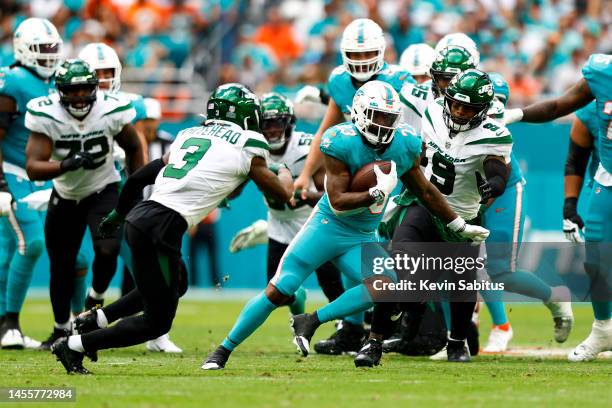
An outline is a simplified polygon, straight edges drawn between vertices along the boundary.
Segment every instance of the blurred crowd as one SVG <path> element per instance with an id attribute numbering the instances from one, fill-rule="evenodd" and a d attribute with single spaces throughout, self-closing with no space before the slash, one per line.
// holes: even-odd
<path id="1" fill-rule="evenodd" d="M 578 79 L 582 65 L 592 52 L 612 52 L 612 0 L 288 0 L 284 1 L 248 0 L 2 0 L 0 12 L 0 65 L 12 63 L 12 34 L 17 24 L 28 16 L 46 17 L 56 24 L 65 41 L 67 56 L 73 56 L 86 42 L 103 41 L 116 48 L 127 68 L 175 67 L 190 69 L 202 75 L 209 89 L 222 82 L 239 81 L 259 91 L 275 90 L 293 93 L 304 84 L 324 84 L 332 68 L 341 63 L 339 40 L 344 27 L 355 18 L 368 17 L 379 23 L 388 34 L 386 54 L 387 62 L 396 63 L 403 50 L 411 44 L 423 42 L 433 45 L 445 34 L 459 31 L 468 34 L 480 47 L 482 69 L 501 72 L 510 84 L 513 104 L 527 104 L 543 94 L 558 94 Z"/>

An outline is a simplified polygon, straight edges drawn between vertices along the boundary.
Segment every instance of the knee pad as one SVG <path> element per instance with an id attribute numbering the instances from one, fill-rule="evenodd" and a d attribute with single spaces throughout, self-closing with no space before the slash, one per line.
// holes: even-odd
<path id="1" fill-rule="evenodd" d="M 25 243 L 25 251 L 24 256 L 30 258 L 34 260 L 38 259 L 42 254 L 44 250 L 45 246 L 44 241 L 40 239 L 36 239 Z"/>
<path id="2" fill-rule="evenodd" d="M 118 240 L 114 239 L 102 239 L 93 242 L 93 246 L 94 250 L 96 256 L 109 257 L 117 257 L 119 253 L 120 245 Z"/>

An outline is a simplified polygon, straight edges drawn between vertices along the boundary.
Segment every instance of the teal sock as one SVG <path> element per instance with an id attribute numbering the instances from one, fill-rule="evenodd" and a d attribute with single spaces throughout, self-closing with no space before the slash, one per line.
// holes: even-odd
<path id="1" fill-rule="evenodd" d="M 508 319 L 504 302 L 494 301 L 496 302 L 486 302 L 487 309 L 489 310 L 493 324 L 497 326 L 502 325 L 508 323 Z"/>
<path id="2" fill-rule="evenodd" d="M 541 300 L 544 302 L 548 302 L 552 293 L 551 287 L 534 274 L 523 271 L 514 271 L 516 272 L 507 273 L 497 277 L 492 277 L 493 282 L 503 282 L 505 286 L 505 291 L 517 293 Z"/>
<path id="3" fill-rule="evenodd" d="M 7 284 L 7 280 L 8 268 L 2 267 L 5 265 L 0 265 L 0 318 L 6 314 L 6 302 Z"/>
<path id="4" fill-rule="evenodd" d="M 86 273 L 81 276 L 76 276 L 74 280 L 74 291 L 71 300 L 71 307 L 72 313 L 76 315 L 82 312 L 84 308 L 87 291 Z"/>
<path id="5" fill-rule="evenodd" d="M 244 307 L 235 324 L 221 344 L 225 348 L 232 351 L 255 331 L 260 326 L 264 323 L 273 310 L 277 308 L 266 296 L 263 290 L 260 294 L 250 300 Z"/>
<path id="6" fill-rule="evenodd" d="M 316 311 L 319 321 L 322 323 L 352 315 L 358 312 L 363 312 L 373 306 L 373 301 L 365 285 L 361 284 L 344 292 L 342 295 L 332 302 Z"/>
<path id="7" fill-rule="evenodd" d="M 450 331 L 451 323 L 451 315 L 450 306 L 448 302 L 449 301 L 441 301 L 440 304 L 442 310 L 447 331 Z"/>
<path id="8" fill-rule="evenodd" d="M 303 314 L 305 311 L 305 304 L 307 295 L 305 290 L 301 285 L 294 294 L 295 298 L 294 302 L 289 306 L 291 314 L 294 315 Z"/>
<path id="9" fill-rule="evenodd" d="M 42 240 L 36 240 L 26 244 L 25 256 L 15 252 L 9 268 L 7 283 L 6 312 L 20 313 L 32 278 L 34 268 L 38 259 L 42 253 L 44 244 Z"/>
<path id="10" fill-rule="evenodd" d="M 595 302 L 592 302 L 592 306 L 594 313 L 595 319 L 600 320 L 607 320 L 612 318 L 612 302 L 606 301 L 599 301 Z"/>

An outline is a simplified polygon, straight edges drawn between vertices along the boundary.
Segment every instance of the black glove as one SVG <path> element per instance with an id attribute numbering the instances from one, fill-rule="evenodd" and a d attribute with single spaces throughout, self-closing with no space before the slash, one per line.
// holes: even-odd
<path id="1" fill-rule="evenodd" d="M 66 172 L 69 171 L 73 171 L 82 168 L 88 169 L 89 168 L 93 168 L 95 163 L 93 157 L 90 153 L 86 152 L 78 152 L 71 156 L 61 161 L 60 166 L 61 170 Z"/>
<path id="2" fill-rule="evenodd" d="M 476 175 L 476 179 L 478 191 L 481 197 L 480 204 L 486 204 L 492 196 L 492 188 L 486 179 L 482 177 L 482 176 L 477 170 L 475 174 Z"/>
<path id="3" fill-rule="evenodd" d="M 570 198 L 566 198 L 564 202 L 563 213 L 563 218 L 572 222 L 576 224 L 580 229 L 584 228 L 584 222 L 580 215 L 578 214 L 577 209 L 577 202 L 578 200 L 575 196 Z"/>

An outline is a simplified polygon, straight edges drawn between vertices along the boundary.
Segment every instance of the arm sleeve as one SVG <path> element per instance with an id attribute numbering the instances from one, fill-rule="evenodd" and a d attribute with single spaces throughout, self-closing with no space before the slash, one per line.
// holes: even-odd
<path id="1" fill-rule="evenodd" d="M 499 160 L 495 159 L 490 159 L 484 161 L 483 165 L 485 174 L 487 181 L 491 188 L 491 196 L 494 198 L 502 195 L 505 190 L 509 172 L 507 166 Z"/>
<path id="2" fill-rule="evenodd" d="M 119 214 L 125 217 L 131 209 L 142 197 L 142 190 L 148 185 L 154 184 L 157 176 L 161 170 L 165 167 L 165 165 L 162 159 L 157 159 L 138 169 L 135 173 L 129 176 L 120 194 L 116 210 Z"/>
<path id="3" fill-rule="evenodd" d="M 575 175 L 577 176 L 584 177 L 592 149 L 592 147 L 587 148 L 577 145 L 574 141 L 570 140 L 570 144 L 565 166 L 565 176 Z"/>

